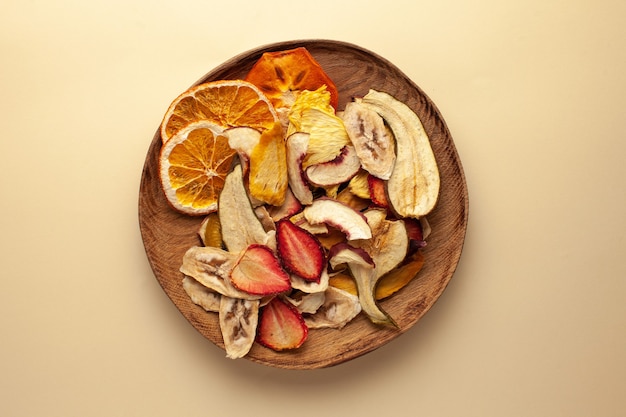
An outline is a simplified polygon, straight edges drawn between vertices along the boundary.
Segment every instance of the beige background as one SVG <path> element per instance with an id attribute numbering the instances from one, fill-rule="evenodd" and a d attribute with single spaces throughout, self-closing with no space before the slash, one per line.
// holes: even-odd
<path id="1" fill-rule="evenodd" d="M 434 1 L 284 1 L 244 2 L 112 0 L 76 1 L 4 0 L 0 17 L 0 128 L 1 136 L 0 265 L 0 416 L 320 416 L 622 416 L 626 411 L 626 226 L 624 210 L 626 203 L 626 3 L 620 0 Z M 470 193 L 470 222 L 463 256 L 453 280 L 439 302 L 411 331 L 377 351 L 334 368 L 306 372 L 278 370 L 244 360 L 232 361 L 188 324 L 161 290 L 147 263 L 138 227 L 137 199 L 143 159 L 168 102 L 198 78 L 233 55 L 267 43 L 300 38 L 326 38 L 356 43 L 391 60 L 425 90 L 445 116 L 463 162 Z"/>

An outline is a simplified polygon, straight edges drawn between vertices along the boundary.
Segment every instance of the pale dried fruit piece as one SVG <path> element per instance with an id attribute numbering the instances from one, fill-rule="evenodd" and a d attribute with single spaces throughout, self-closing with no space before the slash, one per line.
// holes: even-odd
<path id="1" fill-rule="evenodd" d="M 339 156 L 343 147 L 351 143 L 342 121 L 336 115 L 327 113 L 316 108 L 307 108 L 302 111 L 300 115 L 300 119 L 296 120 L 290 116 L 290 123 L 288 135 L 297 132 L 304 132 L 309 134 L 309 141 L 306 155 L 302 163 L 303 169 L 305 169 L 312 165 L 330 161 Z"/>
<path id="2" fill-rule="evenodd" d="M 408 248 L 408 237 L 404 223 L 400 220 L 386 220 L 386 210 L 376 209 L 370 209 L 365 214 L 372 229 L 372 239 L 357 241 L 353 245 L 362 248 L 369 253 L 375 264 L 375 268 L 365 267 L 359 263 L 348 263 L 351 272 L 357 284 L 359 300 L 362 308 L 372 322 L 376 324 L 387 325 L 395 325 L 393 319 L 376 304 L 375 297 L 375 290 L 378 280 L 384 275 L 396 267 L 405 259 Z"/>
<path id="3" fill-rule="evenodd" d="M 393 171 L 387 183 L 387 188 L 390 204 L 394 211 L 402 217 L 410 217 L 419 218 L 429 213 L 434 207 L 438 199 L 440 184 L 439 170 L 428 136 L 418 116 L 406 105 L 387 93 L 371 90 L 363 98 L 361 102 L 382 116 L 393 132 L 396 142 L 396 159 Z"/>
<path id="4" fill-rule="evenodd" d="M 234 298 L 253 299 L 261 298 L 257 295 L 253 295 L 234 288 L 230 282 L 230 275 L 235 264 L 238 258 L 238 254 L 234 254 L 215 247 L 203 247 L 195 246 L 188 249 L 183 257 L 183 261 L 179 271 L 185 275 L 193 278 L 206 287 L 221 294 Z"/>
<path id="5" fill-rule="evenodd" d="M 340 242 L 332 247 L 329 252 L 328 259 L 329 257 L 329 264 L 334 270 L 339 265 L 347 263 L 359 264 L 365 267 L 375 268 L 375 264 L 370 255 L 362 248 L 357 248 L 352 246 L 346 242 Z"/>
<path id="6" fill-rule="evenodd" d="M 248 177 L 249 190 L 251 197 L 261 202 L 276 206 L 280 205 L 284 203 L 288 182 L 287 164 L 285 142 L 283 138 L 283 129 L 277 121 L 272 129 L 264 131 L 261 135 L 259 141 L 250 154 L 250 169 Z"/>
<path id="7" fill-rule="evenodd" d="M 219 198 L 219 217 L 222 229 L 222 235 L 224 243 L 229 251 L 235 253 L 243 252 L 250 244 L 264 244 L 269 246 L 273 246 L 271 241 L 274 235 L 266 231 L 255 213 L 250 202 L 247 192 L 244 185 L 241 165 L 236 165 L 226 178 L 223 190 Z"/>
<path id="8" fill-rule="evenodd" d="M 319 282 L 322 271 L 325 265 L 324 253 L 321 245 L 317 238 L 312 234 L 296 225 L 286 218 L 276 223 L 276 227 L 277 247 L 279 256 L 284 269 L 293 274 L 297 275 L 305 280 L 310 281 Z"/>
<path id="9" fill-rule="evenodd" d="M 219 311 L 221 295 L 216 292 L 211 290 L 189 276 L 185 276 L 182 281 L 183 288 L 190 298 L 193 303 L 200 306 L 205 310 L 211 312 L 217 312 Z"/>
<path id="10" fill-rule="evenodd" d="M 328 233 L 329 231 L 328 227 L 324 223 L 314 224 L 309 223 L 305 217 L 302 211 L 290 217 L 290 221 L 299 227 L 309 232 L 314 235 L 323 235 Z"/>
<path id="11" fill-rule="evenodd" d="M 308 205 L 312 203 L 313 197 L 312 192 L 304 176 L 304 172 L 302 168 L 302 164 L 307 152 L 310 134 L 302 132 L 297 132 L 288 136 L 286 140 L 286 154 L 288 173 L 288 180 L 290 188 L 297 199 L 303 204 Z"/>
<path id="12" fill-rule="evenodd" d="M 305 293 L 316 293 L 325 291 L 328 287 L 329 281 L 329 275 L 325 268 L 321 273 L 319 281 L 309 281 L 302 278 L 297 275 L 293 274 L 290 275 L 290 279 L 292 288 L 301 291 Z"/>
<path id="13" fill-rule="evenodd" d="M 363 214 L 344 204 L 336 200 L 328 198 L 319 198 L 303 210 L 304 216 L 310 224 L 315 224 L 324 223 L 340 230 L 345 233 L 348 240 L 363 239 L 368 239 L 372 237 L 372 232 Z"/>
<path id="14" fill-rule="evenodd" d="M 285 297 L 291 304 L 295 306 L 300 313 L 305 313 L 312 314 L 316 312 L 324 303 L 325 297 L 325 291 L 320 291 L 322 292 L 310 293 L 298 292 L 288 297 Z"/>
<path id="15" fill-rule="evenodd" d="M 346 145 L 342 149 L 339 155 L 334 159 L 330 161 L 309 166 L 305 172 L 307 178 L 310 183 L 319 187 L 324 187 L 337 185 L 348 181 L 358 173 L 361 166 L 361 163 L 357 155 L 354 147 L 350 145 Z"/>
<path id="16" fill-rule="evenodd" d="M 248 247 L 241 255 L 238 259 L 231 272 L 230 279 L 234 287 L 246 293 L 255 295 L 264 296 L 281 293 L 291 289 L 290 278 L 288 274 L 282 269 L 279 261 L 268 247 L 262 245 L 254 244 Z"/>
<path id="17" fill-rule="evenodd" d="M 389 179 L 394 167 L 396 157 L 395 153 L 393 136 L 386 128 L 383 118 L 375 111 L 365 106 L 358 102 L 352 102 L 347 104 L 341 116 L 348 134 L 364 169 L 376 177 L 383 179 Z"/>
<path id="18" fill-rule="evenodd" d="M 341 329 L 349 322 L 361 312 L 361 306 L 358 297 L 350 293 L 334 287 L 329 287 L 325 292 L 325 300 L 323 305 L 317 310 L 315 314 L 304 316 L 305 323 L 310 329 L 329 328 L 334 328 Z"/>
<path id="19" fill-rule="evenodd" d="M 244 175 L 248 173 L 250 161 L 250 155 L 259 142 L 262 133 L 256 129 L 248 127 L 235 127 L 225 130 L 224 133 L 228 139 L 228 143 L 230 148 L 236 151 L 239 157 Z"/>
<path id="20" fill-rule="evenodd" d="M 268 212 L 272 220 L 275 222 L 285 218 L 288 218 L 298 213 L 302 210 L 302 205 L 288 186 L 285 196 L 285 200 L 283 204 L 279 206 L 273 206 L 268 208 Z"/>
<path id="21" fill-rule="evenodd" d="M 222 334 L 226 352 L 228 358 L 237 359 L 245 356 L 251 348 L 255 340 L 259 314 L 259 300 L 248 300 L 225 297 L 221 297 L 219 316 L 220 329 Z"/>
<path id="22" fill-rule="evenodd" d="M 301 314 L 294 306 L 278 297 L 275 297 L 265 306 L 261 310 L 258 327 L 257 342 L 264 346 L 276 351 L 280 351 L 299 348 L 306 340 L 308 335 L 308 329 Z"/>

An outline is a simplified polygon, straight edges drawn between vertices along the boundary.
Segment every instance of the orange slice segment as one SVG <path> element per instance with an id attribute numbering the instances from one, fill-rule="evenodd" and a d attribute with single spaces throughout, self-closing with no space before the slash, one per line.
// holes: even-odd
<path id="1" fill-rule="evenodd" d="M 170 105 L 163 119 L 161 126 L 161 136 L 164 143 L 189 124 L 200 121 L 207 121 L 223 128 L 245 126 L 261 130 L 271 128 L 278 117 L 275 110 L 267 97 L 253 84 L 240 80 L 219 80 L 205 83 L 192 87 L 177 97 Z"/>
<path id="2" fill-rule="evenodd" d="M 210 213 L 217 209 L 217 201 L 224 184 L 225 179 L 232 166 L 236 153 L 228 144 L 228 138 L 223 133 L 222 128 L 211 123 L 205 121 L 193 123 L 180 131 L 164 144 L 161 150 L 159 163 L 160 169 L 160 177 L 165 196 L 172 207 L 179 212 L 191 215 L 202 215 Z"/>
<path id="3" fill-rule="evenodd" d="M 264 53 L 250 70 L 245 79 L 260 88 L 271 101 L 275 108 L 290 107 L 293 103 L 298 93 L 305 90 L 316 90 L 325 85 L 331 96 L 330 104 L 336 109 L 338 102 L 338 92 L 334 83 L 306 48 L 299 47 L 293 49 L 281 51 Z"/>

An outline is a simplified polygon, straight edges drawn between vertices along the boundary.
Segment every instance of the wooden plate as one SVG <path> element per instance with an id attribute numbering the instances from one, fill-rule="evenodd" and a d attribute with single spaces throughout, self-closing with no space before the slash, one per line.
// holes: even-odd
<path id="1" fill-rule="evenodd" d="M 280 368 L 309 369 L 333 366 L 368 353 L 398 337 L 414 325 L 432 306 L 443 292 L 454 273 L 462 251 L 468 218 L 468 194 L 462 166 L 451 136 L 442 117 L 434 104 L 419 87 L 389 61 L 361 47 L 337 41 L 319 40 L 299 40 L 266 45 L 236 56 L 205 75 L 195 84 L 213 80 L 243 78 L 263 52 L 288 49 L 300 46 L 306 47 L 334 81 L 339 91 L 339 110 L 354 97 L 365 95 L 370 88 L 388 92 L 411 107 L 421 119 L 430 139 L 440 169 L 441 189 L 437 207 L 428 217 L 432 232 L 424 252 L 426 260 L 425 266 L 407 287 L 381 303 L 382 308 L 392 316 L 399 326 L 398 330 L 376 327 L 362 313 L 341 330 L 327 329 L 310 331 L 308 340 L 299 350 L 278 353 L 255 344 L 246 358 L 255 362 Z M 185 318 L 204 336 L 218 346 L 224 347 L 216 313 L 208 313 L 192 303 L 182 287 L 182 275 L 179 271 L 183 255 L 188 248 L 200 243 L 196 233 L 202 219 L 181 215 L 170 209 L 161 190 L 158 175 L 158 158 L 161 142 L 158 127 L 147 154 L 140 185 L 139 202 L 139 223 L 148 260 L 160 285 Z"/>

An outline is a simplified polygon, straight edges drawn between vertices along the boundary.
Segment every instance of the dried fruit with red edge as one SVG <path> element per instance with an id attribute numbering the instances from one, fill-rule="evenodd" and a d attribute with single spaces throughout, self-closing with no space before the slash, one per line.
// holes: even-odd
<path id="1" fill-rule="evenodd" d="M 262 296 L 280 293 L 291 289 L 289 276 L 281 267 L 280 263 L 271 250 L 266 246 L 258 244 L 252 244 L 244 251 L 233 268 L 230 275 L 230 279 L 234 287 L 247 293 Z"/>
<path id="2" fill-rule="evenodd" d="M 292 305 L 278 297 L 275 297 L 266 305 L 262 309 L 259 319 L 257 338 L 257 342 L 264 346 L 276 351 L 280 351 L 299 348 L 306 340 L 308 336 L 308 329 L 300 312 Z"/>
<path id="3" fill-rule="evenodd" d="M 324 253 L 321 245 L 319 241 L 314 235 L 294 224 L 289 219 L 284 219 L 276 222 L 277 250 L 285 270 L 302 278 L 308 281 L 319 282 L 321 274 L 325 264 Z"/>
<path id="4" fill-rule="evenodd" d="M 334 83 L 306 48 L 299 47 L 294 49 L 264 53 L 253 66 L 245 78 L 245 80 L 257 86 L 271 101 L 275 108 L 290 107 L 293 103 L 298 92 L 305 90 L 316 90 L 325 85 L 331 96 L 331 104 L 336 110 L 338 102 L 338 92 Z"/>
<path id="5" fill-rule="evenodd" d="M 370 198 L 375 205 L 382 208 L 388 208 L 389 205 L 386 193 L 386 189 L 385 184 L 383 180 L 374 176 L 370 174 L 367 179 L 368 181 L 368 186 L 370 194 Z"/>

